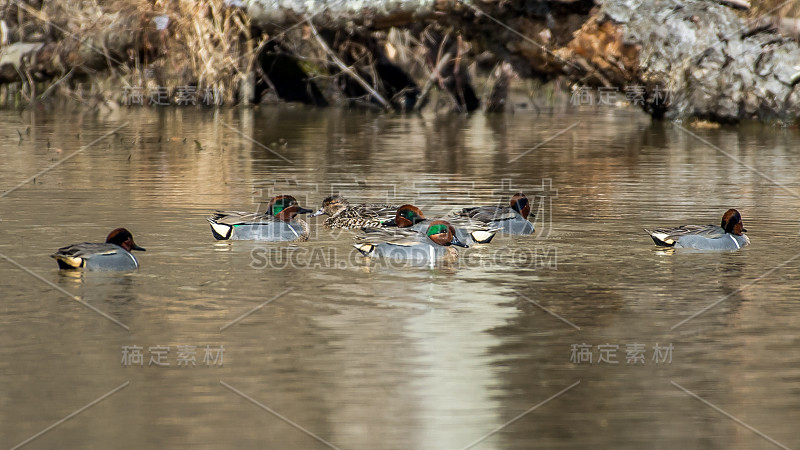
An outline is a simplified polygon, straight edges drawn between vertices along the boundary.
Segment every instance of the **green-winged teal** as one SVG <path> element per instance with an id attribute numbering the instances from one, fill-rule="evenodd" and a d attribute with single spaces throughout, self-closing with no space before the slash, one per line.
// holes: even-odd
<path id="1" fill-rule="evenodd" d="M 464 217 L 481 222 L 489 229 L 495 229 L 503 233 L 519 235 L 530 235 L 535 231 L 533 225 L 528 219 L 531 210 L 529 202 L 526 196 L 521 192 L 513 195 L 510 202 L 510 206 L 481 206 L 464 208 L 454 216 L 459 217 Z"/>
<path id="2" fill-rule="evenodd" d="M 289 195 L 280 195 L 272 198 L 265 213 L 251 213 L 235 211 L 217 211 L 207 219 L 210 224 L 213 236 L 219 240 L 248 240 L 271 241 L 304 241 L 308 239 L 309 233 L 309 226 L 307 222 L 296 217 L 299 214 L 307 214 L 313 211 L 302 208 L 298 203 L 295 198 Z"/>
<path id="3" fill-rule="evenodd" d="M 476 244 L 486 244 L 490 243 L 497 231 L 489 228 L 481 222 L 464 217 L 453 217 L 446 220 L 454 226 L 456 235 L 460 241 L 469 245 Z M 426 218 L 420 209 L 412 205 L 409 204 L 398 207 L 395 217 L 391 220 L 382 224 L 383 227 L 390 227 L 395 226 L 402 229 L 409 229 L 424 233 L 433 220 Z"/>
<path id="4" fill-rule="evenodd" d="M 460 241 L 453 226 L 444 220 L 435 220 L 430 223 L 424 234 L 411 230 L 400 232 L 393 232 L 377 228 L 367 229 L 368 233 L 367 239 L 373 242 L 353 244 L 355 248 L 365 256 L 379 256 L 389 258 L 406 260 L 423 263 L 432 263 L 441 259 L 452 260 L 458 257 L 458 252 L 453 246 L 468 248 L 468 245 Z M 377 242 L 370 231 L 386 233 L 381 242 Z"/>
<path id="5" fill-rule="evenodd" d="M 58 249 L 52 256 L 57 262 L 60 269 L 84 269 L 92 271 L 116 271 L 133 270 L 139 267 L 138 261 L 131 252 L 132 250 L 145 251 L 145 249 L 135 244 L 132 234 L 126 228 L 117 228 L 109 233 L 104 243 L 90 243 L 86 242 L 63 247 Z"/>
<path id="6" fill-rule="evenodd" d="M 339 195 L 333 195 L 324 199 L 320 209 L 308 217 L 314 217 L 322 214 L 330 216 L 324 221 L 324 225 L 329 228 L 356 229 L 367 227 L 378 227 L 384 222 L 391 220 L 394 216 L 398 206 L 373 204 L 352 204 L 345 198 Z"/>
<path id="7" fill-rule="evenodd" d="M 664 247 L 689 248 L 703 250 L 736 250 L 749 244 L 749 238 L 744 234 L 747 230 L 743 227 L 741 215 L 736 209 L 728 209 L 722 217 L 721 226 L 709 225 L 687 225 L 674 228 L 662 228 L 651 230 L 644 229 L 657 245 Z"/>

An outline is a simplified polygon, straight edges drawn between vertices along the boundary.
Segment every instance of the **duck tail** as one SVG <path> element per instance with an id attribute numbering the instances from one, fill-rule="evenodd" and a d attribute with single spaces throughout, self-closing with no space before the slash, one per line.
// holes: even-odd
<path id="1" fill-rule="evenodd" d="M 60 269 L 76 269 L 82 267 L 83 263 L 83 258 L 70 257 L 70 256 L 58 253 L 49 255 L 56 260 Z"/>
<path id="2" fill-rule="evenodd" d="M 230 239 L 233 230 L 233 226 L 219 223 L 215 221 L 213 217 L 206 218 L 211 226 L 212 233 L 215 239 L 220 240 L 226 240 Z"/>
<path id="3" fill-rule="evenodd" d="M 370 256 L 374 251 L 376 246 L 373 244 L 365 243 L 361 243 L 359 244 L 354 244 L 353 246 L 364 256 Z"/>
<path id="4" fill-rule="evenodd" d="M 490 229 L 488 230 L 477 230 L 470 233 L 471 236 L 474 241 L 479 244 L 489 244 L 496 234 L 498 229 Z"/>
<path id="5" fill-rule="evenodd" d="M 675 241 L 671 239 L 668 239 L 669 234 L 660 232 L 659 230 L 651 231 L 647 229 L 643 229 L 652 239 L 657 246 L 666 247 L 672 247 L 675 245 Z"/>

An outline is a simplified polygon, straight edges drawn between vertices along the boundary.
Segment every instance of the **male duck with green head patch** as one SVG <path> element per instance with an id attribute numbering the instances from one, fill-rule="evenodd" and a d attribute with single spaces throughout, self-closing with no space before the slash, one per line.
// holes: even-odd
<path id="1" fill-rule="evenodd" d="M 448 222 L 454 226 L 455 234 L 460 241 L 469 245 L 478 244 L 489 244 L 496 233 L 496 230 L 489 229 L 483 223 L 462 217 L 448 218 Z M 380 225 L 384 228 L 396 227 L 405 230 L 413 230 L 419 232 L 426 232 L 432 220 L 426 218 L 420 209 L 413 205 L 407 204 L 399 207 L 393 219 Z M 371 230 L 364 230 L 368 232 Z"/>
<path id="2" fill-rule="evenodd" d="M 281 241 L 304 241 L 308 239 L 310 229 L 308 223 L 296 217 L 300 214 L 310 214 L 312 210 L 302 208 L 294 197 L 289 195 L 280 195 L 272 198 L 269 202 L 265 213 L 251 213 L 235 211 L 217 211 L 207 219 L 210 224 L 213 236 L 219 240 L 251 240 L 276 242 Z"/>
<path id="3" fill-rule="evenodd" d="M 509 206 L 481 206 L 464 208 L 454 216 L 458 217 L 467 218 L 483 223 L 487 228 L 496 229 L 500 232 L 508 234 L 521 235 L 529 235 L 534 233 L 534 226 L 528 219 L 531 209 L 530 203 L 524 193 L 518 192 L 512 196 Z"/>
<path id="4" fill-rule="evenodd" d="M 457 238 L 455 228 L 445 220 L 435 220 L 429 224 L 424 234 L 411 230 L 407 234 L 399 235 L 382 229 L 385 233 L 382 239 L 374 233 L 370 233 L 367 237 L 368 243 L 354 244 L 355 248 L 365 256 L 376 256 L 429 264 L 441 260 L 454 260 L 458 257 L 458 253 L 454 246 L 468 248 L 469 246 Z"/>

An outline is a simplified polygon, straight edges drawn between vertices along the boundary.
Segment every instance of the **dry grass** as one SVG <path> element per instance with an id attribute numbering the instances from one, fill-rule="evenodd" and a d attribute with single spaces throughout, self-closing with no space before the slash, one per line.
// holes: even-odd
<path id="1" fill-rule="evenodd" d="M 759 1 L 757 0 L 752 2 L 752 7 L 749 12 L 749 16 L 760 21 L 766 21 L 770 23 L 784 36 L 800 41 L 800 0 L 767 0 Z"/>
<path id="2" fill-rule="evenodd" d="M 174 22 L 171 28 L 171 38 L 167 44 L 168 52 L 165 63 L 170 72 L 182 74 L 183 79 L 179 81 L 185 84 L 194 83 L 199 86 L 217 89 L 227 96 L 226 101 L 230 102 L 239 84 L 252 70 L 255 60 L 255 46 L 253 38 L 250 34 L 250 26 L 248 18 L 234 10 L 224 7 L 223 0 L 179 0 L 174 2 L 159 0 L 156 4 L 156 9 L 163 3 L 172 7 L 167 13 Z"/>
<path id="3" fill-rule="evenodd" d="M 121 100 L 124 87 L 144 86 L 147 93 L 158 87 L 196 86 L 198 92 L 210 88 L 222 94 L 224 103 L 232 104 L 243 80 L 253 72 L 259 42 L 264 42 L 264 36 L 252 36 L 248 16 L 224 6 L 224 0 L 83 0 L 71 1 L 49 0 L 28 0 L 26 4 L 8 0 L 0 8 L 0 17 L 11 29 L 9 42 L 64 42 L 77 38 L 105 51 L 110 29 L 135 34 L 143 23 L 152 25 L 152 18 L 161 15 L 169 16 L 169 27 L 156 41 L 143 44 L 144 50 L 123 55 L 107 56 L 108 70 L 63 70 L 63 76 L 38 84 L 28 75 L 20 90 L 24 101 L 30 102 L 42 96 L 72 98 L 85 103 L 100 104 Z M 427 78 L 428 71 L 424 59 L 425 47 L 408 31 L 392 30 L 380 40 L 388 57 L 421 83 Z M 335 77 L 328 74 L 326 58 L 299 27 L 290 39 L 280 38 L 286 48 L 299 57 L 307 72 L 320 84 L 336 87 Z M 753 0 L 749 16 L 768 15 L 792 21 L 800 26 L 800 0 Z M 360 66 L 370 68 L 373 64 L 371 53 L 358 43 L 345 40 L 337 49 L 341 54 L 348 53 Z"/>
<path id="4" fill-rule="evenodd" d="M 766 14 L 768 15 L 786 18 L 800 18 L 800 0 L 791 0 L 787 2 L 787 0 L 751 0 L 751 15 L 758 16 Z"/>
<path id="5" fill-rule="evenodd" d="M 125 88 L 142 87 L 146 102 L 150 94 L 162 86 L 172 90 L 179 86 L 196 86 L 199 101 L 205 87 L 221 93 L 226 104 L 232 104 L 238 97 L 239 86 L 254 70 L 259 43 L 265 42 L 266 35 L 252 36 L 248 17 L 235 9 L 224 7 L 224 0 L 84 0 L 74 1 L 44 0 L 40 5 L 34 0 L 19 5 L 13 0 L 6 0 L 5 8 L 0 8 L 0 19 L 18 24 L 19 34 L 10 42 L 65 42 L 73 36 L 105 52 L 105 41 L 116 33 L 140 33 L 141 26 L 149 26 L 153 32 L 155 16 L 169 17 L 169 28 L 162 34 L 144 33 L 147 37 L 137 43 L 138 51 L 109 55 L 107 67 L 99 71 L 64 68 L 62 74 L 42 85 L 31 82 L 23 83 L 23 100 L 28 103 L 40 97 L 44 90 L 49 98 L 71 98 L 91 106 L 124 101 Z M 327 57 L 302 26 L 285 35 L 274 36 L 284 49 L 298 58 L 306 71 L 328 94 L 334 97 L 341 84 L 335 81 L 345 75 L 329 73 Z M 428 76 L 424 64 L 424 48 L 409 32 L 396 30 L 381 39 L 392 59 L 418 79 Z M 370 69 L 373 65 L 372 54 L 360 44 L 344 37 L 336 51 L 349 54 L 358 67 Z M 372 75 L 373 85 L 378 76 Z"/>
<path id="6" fill-rule="evenodd" d="M 11 29 L 8 42 L 65 42 L 73 38 L 91 45 L 98 52 L 107 52 L 106 43 L 121 33 L 136 33 L 142 30 L 130 29 L 145 23 L 154 24 L 148 20 L 162 14 L 170 18 L 168 29 L 159 36 L 158 42 L 147 42 L 144 51 L 130 52 L 126 55 L 107 55 L 109 72 L 96 72 L 92 70 L 78 70 L 70 73 L 71 79 L 48 91 L 48 85 L 35 90 L 36 83 L 23 83 L 22 93 L 30 102 L 44 90 L 50 96 L 56 91 L 62 97 L 69 97 L 85 103 L 96 104 L 121 99 L 124 87 L 139 86 L 151 89 L 162 86 L 172 89 L 178 86 L 196 86 L 199 93 L 203 88 L 212 88 L 223 94 L 225 103 L 232 103 L 240 82 L 251 71 L 255 56 L 249 22 L 245 15 L 224 6 L 224 0 L 89 0 L 70 2 L 50 0 L 36 6 L 8 1 L 0 10 L 0 17 Z M 59 81 L 60 77 L 50 83 Z"/>

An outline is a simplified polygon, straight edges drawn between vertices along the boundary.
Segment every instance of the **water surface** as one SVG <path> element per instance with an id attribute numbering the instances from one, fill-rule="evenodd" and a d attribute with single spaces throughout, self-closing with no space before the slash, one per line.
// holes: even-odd
<path id="1" fill-rule="evenodd" d="M 47 167 L 69 158 L 0 199 L 0 445 L 11 448 L 116 388 L 121 389 L 28 443 L 25 448 L 338 448 L 356 449 L 531 448 L 743 448 L 800 447 L 800 294 L 798 233 L 800 138 L 796 130 L 751 125 L 717 129 L 653 122 L 635 109 L 523 112 L 505 115 L 394 115 L 286 106 L 239 110 L 123 109 L 109 116 L 62 110 L 0 113 L 0 190 L 6 192 Z M 326 231 L 315 217 L 310 242 L 289 244 L 214 241 L 205 218 L 213 209 L 255 210 L 273 194 L 291 193 L 310 209 L 331 193 L 342 193 L 354 201 L 416 203 L 431 217 L 465 206 L 503 202 L 519 189 L 534 199 L 536 237 L 498 237 L 491 245 L 462 250 L 460 265 L 413 267 L 367 262 L 353 252 L 354 233 Z M 60 273 L 48 255 L 65 244 L 102 239 L 116 226 L 129 227 L 144 248 L 137 273 Z M 730 206 L 740 210 L 753 245 L 727 253 L 667 252 L 655 248 L 642 227 L 716 223 Z M 143 367 L 121 365 L 123 345 L 144 347 Z M 149 366 L 149 347 L 169 346 L 168 367 Z M 196 366 L 178 366 L 178 346 L 196 346 Z M 590 344 L 593 363 L 571 361 L 572 345 Z M 222 365 L 202 363 L 205 346 L 224 349 Z M 673 347 L 670 363 L 652 360 L 655 345 Z M 599 362 L 601 345 L 619 345 L 614 362 Z M 644 360 L 627 358 L 627 346 L 644 345 Z M 126 329 L 66 296 L 65 292 L 109 315 Z M 714 405 L 752 428 L 736 422 L 708 405 Z"/>

